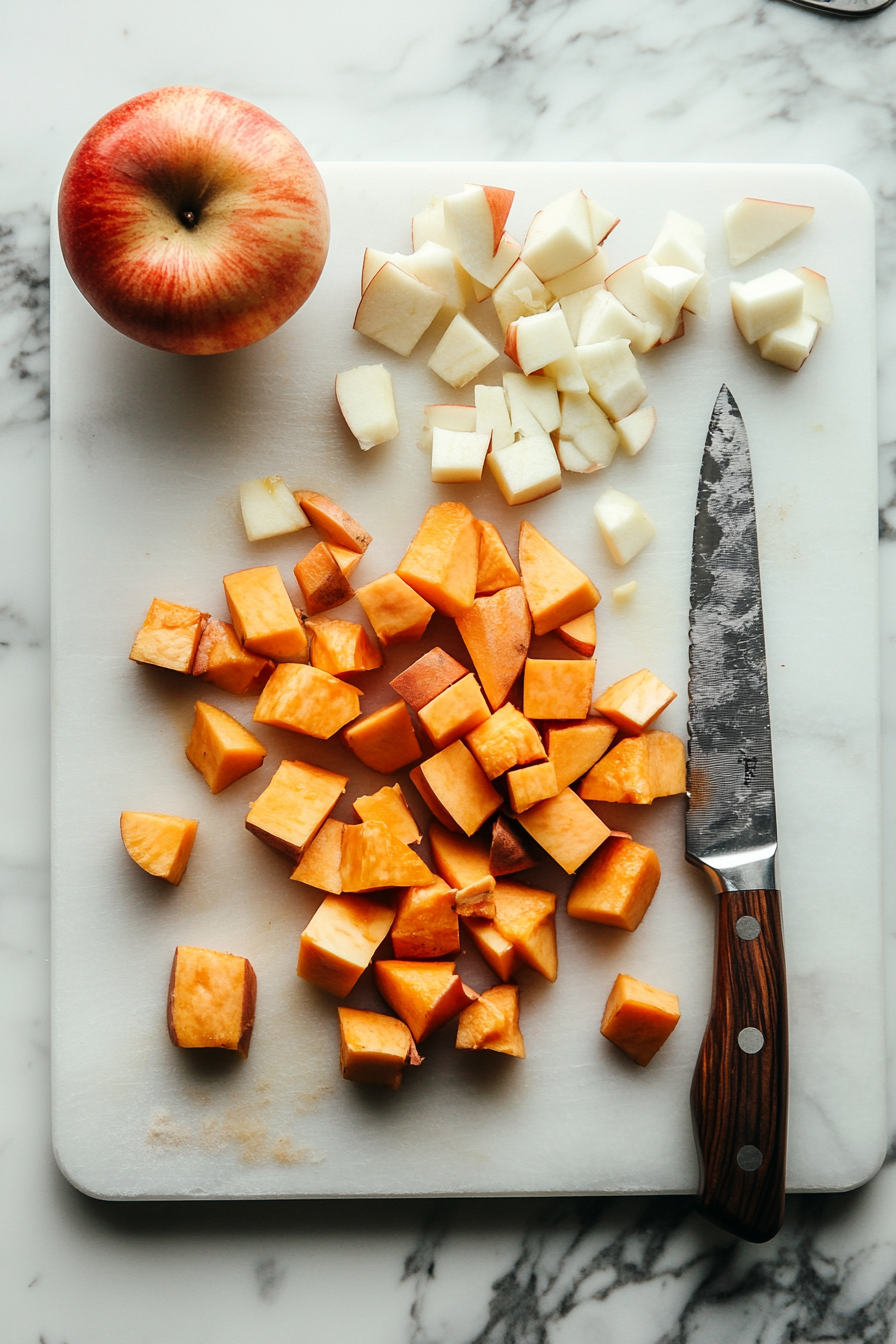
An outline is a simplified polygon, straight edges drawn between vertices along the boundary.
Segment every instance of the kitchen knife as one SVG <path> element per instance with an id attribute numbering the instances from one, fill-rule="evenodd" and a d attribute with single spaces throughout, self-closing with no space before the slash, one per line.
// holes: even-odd
<path id="1" fill-rule="evenodd" d="M 780 901 L 775 875 L 777 841 L 771 737 L 756 521 L 749 447 L 741 412 L 727 387 L 720 388 L 706 438 L 697 499 L 691 569 L 688 796 L 685 857 L 708 875 L 718 895 L 715 969 L 711 1010 L 692 1084 L 691 1106 L 702 1171 L 698 1208 L 711 1221 L 749 1241 L 762 1242 L 774 1237 L 783 1220 L 787 1121 L 787 1007 Z"/>
<path id="2" fill-rule="evenodd" d="M 841 17 L 854 18 L 864 17 L 876 13 L 892 4 L 894 0 L 790 0 L 790 2 L 799 6 Z"/>

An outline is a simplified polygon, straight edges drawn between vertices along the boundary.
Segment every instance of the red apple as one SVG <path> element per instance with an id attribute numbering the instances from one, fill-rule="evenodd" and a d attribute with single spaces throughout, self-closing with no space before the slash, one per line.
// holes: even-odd
<path id="1" fill-rule="evenodd" d="M 178 353 L 211 354 L 239 348 L 263 338 L 287 320 L 307 300 L 323 269 L 329 242 L 329 214 L 324 186 L 314 164 L 298 140 L 275 119 L 249 102 L 204 88 L 168 87 L 142 94 L 106 114 L 83 138 L 66 168 L 59 194 L 59 231 L 63 256 L 75 283 L 97 312 L 119 331 L 146 345 Z"/>

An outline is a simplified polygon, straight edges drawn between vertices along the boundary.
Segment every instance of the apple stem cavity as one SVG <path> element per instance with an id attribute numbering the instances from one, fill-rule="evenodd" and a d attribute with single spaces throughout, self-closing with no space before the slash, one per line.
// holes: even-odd
<path id="1" fill-rule="evenodd" d="M 179 214 L 179 218 L 182 224 L 188 229 L 192 230 L 198 222 L 199 218 L 199 214 L 198 210 L 188 209 L 182 209 Z"/>

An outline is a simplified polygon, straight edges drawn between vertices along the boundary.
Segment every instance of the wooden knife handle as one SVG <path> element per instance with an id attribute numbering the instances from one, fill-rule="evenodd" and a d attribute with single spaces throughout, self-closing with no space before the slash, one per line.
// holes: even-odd
<path id="1" fill-rule="evenodd" d="M 708 1220 L 748 1241 L 759 1243 L 769 1240 L 779 1231 L 784 1215 L 788 1088 L 788 1041 L 786 985 L 779 891 L 751 890 L 719 894 L 715 969 L 711 1012 L 692 1083 L 691 1106 L 701 1167 L 701 1184 L 696 1206 Z"/>

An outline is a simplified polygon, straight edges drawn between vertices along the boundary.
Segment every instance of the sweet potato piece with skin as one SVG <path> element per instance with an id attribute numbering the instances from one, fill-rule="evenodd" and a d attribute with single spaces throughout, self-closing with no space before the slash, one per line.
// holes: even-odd
<path id="1" fill-rule="evenodd" d="M 250 652 L 279 661 L 305 661 L 308 653 L 307 639 L 299 617 L 289 598 L 277 566 L 261 566 L 225 575 L 223 581 L 226 600 L 237 637 Z"/>
<path id="2" fill-rule="evenodd" d="M 519 560 L 522 583 L 531 614 L 536 635 L 543 635 L 594 609 L 601 600 L 601 595 L 591 580 L 525 519 L 520 525 Z"/>
<path id="3" fill-rule="evenodd" d="M 206 624 L 198 645 L 192 669 L 193 675 L 237 695 L 258 694 L 266 683 L 274 669 L 274 662 L 249 652 L 241 646 L 232 625 L 211 617 Z"/>
<path id="4" fill-rule="evenodd" d="M 260 767 L 267 754 L 266 748 L 238 721 L 221 709 L 202 701 L 196 701 L 193 727 L 185 751 L 188 760 L 202 774 L 213 795 L 219 793 L 238 779 Z"/>
<path id="5" fill-rule="evenodd" d="M 297 976 L 339 997 L 345 997 L 355 985 L 390 930 L 395 914 L 390 905 L 360 896 L 343 894 L 326 896 L 301 936 L 297 970 Z"/>
<path id="6" fill-rule="evenodd" d="M 524 714 L 531 719 L 584 719 L 588 716 L 593 690 L 595 664 L 593 660 L 562 659 L 530 659 L 525 663 L 523 703 Z"/>
<path id="7" fill-rule="evenodd" d="M 519 1028 L 519 988 L 514 985 L 498 985 L 486 990 L 475 1003 L 463 1010 L 459 1017 L 456 1049 L 488 1050 L 521 1058 L 525 1058 L 525 1049 L 522 1035 Z"/>
<path id="8" fill-rule="evenodd" d="M 313 617 L 307 621 L 306 629 L 311 631 L 311 665 L 332 675 L 339 676 L 376 669 L 383 665 L 382 653 L 373 646 L 364 628 L 358 623 L 326 617 Z"/>
<path id="9" fill-rule="evenodd" d="M 197 610 L 154 598 L 129 653 L 130 660 L 184 673 L 191 672 L 203 629 L 208 615 Z"/>
<path id="10" fill-rule="evenodd" d="M 395 573 L 386 575 L 358 589 L 356 594 L 380 643 L 385 646 L 402 642 L 414 642 L 422 637 L 435 609 Z"/>
<path id="11" fill-rule="evenodd" d="M 302 761 L 283 761 L 259 798 L 252 803 L 245 823 L 247 829 L 268 845 L 298 861 L 344 791 L 348 781 L 346 777 Z"/>
<path id="12" fill-rule="evenodd" d="M 227 953 L 189 946 L 178 946 L 175 951 L 169 982 L 167 1016 L 169 1036 L 173 1044 L 182 1048 L 217 1048 L 238 1051 L 244 1058 L 248 1055 L 255 1014 L 257 981 L 254 970 L 246 958 Z"/>
<path id="13" fill-rule="evenodd" d="M 535 805 L 517 818 L 520 824 L 550 856 L 568 873 L 573 873 L 609 836 L 609 829 L 571 789 L 567 788 L 554 797 Z"/>
<path id="14" fill-rule="evenodd" d="M 448 501 L 429 507 L 408 550 L 397 568 L 397 575 L 444 615 L 455 618 L 471 607 L 475 596 L 478 569 L 480 536 L 474 517 L 466 505 Z"/>
<path id="15" fill-rule="evenodd" d="M 565 643 L 576 652 L 587 658 L 593 657 L 596 646 L 596 625 L 595 614 L 592 610 L 558 627 L 556 632 L 561 639 Z"/>
<path id="16" fill-rule="evenodd" d="M 452 685 L 418 711 L 418 717 L 436 748 L 440 749 L 463 737 L 490 718 L 490 712 L 478 683 L 472 673 Z"/>
<path id="17" fill-rule="evenodd" d="M 436 878 L 432 883 L 408 887 L 399 898 L 391 934 L 394 956 L 400 959 L 428 959 L 456 953 L 460 950 L 458 917 L 454 905 L 455 892 L 440 878 Z"/>
<path id="18" fill-rule="evenodd" d="M 552 982 L 556 980 L 558 965 L 555 922 L 556 894 L 501 879 L 497 884 L 494 893 L 496 911 L 494 921 L 494 928 L 513 945 L 520 960 L 524 962 Z"/>
<path id="19" fill-rule="evenodd" d="M 347 825 L 343 833 L 340 872 L 343 892 L 369 891 L 412 885 L 425 885 L 434 879 L 434 875 L 420 857 L 394 835 L 387 825 L 379 821 L 366 821 L 357 826 Z"/>
<path id="20" fill-rule="evenodd" d="M 516 972 L 519 966 L 519 957 L 515 946 L 496 927 L 492 919 L 462 917 L 462 922 L 483 959 L 490 968 L 501 980 L 506 981 Z"/>
<path id="21" fill-rule="evenodd" d="M 521 581 L 520 576 L 495 525 L 486 521 L 478 519 L 476 521 L 480 536 L 479 560 L 476 583 L 476 596 L 487 596 L 508 587 L 520 586 Z"/>
<path id="22" fill-rule="evenodd" d="M 613 684 L 594 701 L 593 708 L 595 712 L 601 714 L 626 732 L 639 733 L 650 726 L 664 709 L 676 698 L 677 693 L 673 691 L 645 668 Z"/>
<path id="23" fill-rule="evenodd" d="M 402 700 L 396 700 L 351 724 L 342 734 L 342 741 L 364 764 L 380 773 L 391 774 L 420 758 L 422 754 L 407 707 Z"/>
<path id="24" fill-rule="evenodd" d="M 426 962 L 381 960 L 375 963 L 374 968 L 377 986 L 384 999 L 408 1026 L 416 1041 L 420 1042 L 479 996 L 467 987 L 455 973 L 455 962 Z"/>
<path id="25" fill-rule="evenodd" d="M 410 778 L 417 789 L 423 801 L 438 823 L 447 831 L 462 834 L 461 828 L 444 808 L 426 780 L 419 766 L 410 771 Z"/>
<path id="26" fill-rule="evenodd" d="M 386 785 L 375 794 L 356 798 L 352 806 L 361 821 L 381 821 L 405 844 L 418 844 L 422 837 L 402 792 L 400 785 L 397 783 L 390 787 Z"/>
<path id="27" fill-rule="evenodd" d="M 606 1005 L 601 1025 L 601 1034 L 614 1043 L 639 1065 L 646 1067 L 671 1034 L 680 1019 L 679 1001 L 676 995 L 649 985 L 633 977 L 619 974 L 615 982 Z"/>
<path id="28" fill-rule="evenodd" d="M 363 555 L 372 540 L 371 535 L 350 515 L 326 496 L 314 491 L 300 490 L 293 493 L 297 502 L 324 541 Z"/>
<path id="29" fill-rule="evenodd" d="M 258 700 L 253 715 L 253 720 L 320 739 L 329 739 L 346 724 L 357 717 L 360 711 L 359 698 L 362 692 L 328 673 L 305 664 L 282 664 L 275 670 Z"/>
<path id="30" fill-rule="evenodd" d="M 510 771 L 506 777 L 509 799 L 514 812 L 521 813 L 537 803 L 554 796 L 559 792 L 554 766 L 549 760 Z"/>
<path id="31" fill-rule="evenodd" d="M 192 849 L 198 825 L 196 820 L 160 814 L 122 811 L 120 821 L 122 841 L 129 856 L 146 872 L 177 886 L 181 880 Z"/>
<path id="32" fill-rule="evenodd" d="M 461 741 L 456 741 L 421 764 L 420 769 L 427 783 L 443 807 L 469 837 L 501 806 L 501 797 L 492 786 L 473 756 Z"/>
<path id="33" fill-rule="evenodd" d="M 328 817 L 305 851 L 290 880 L 297 881 L 332 894 L 340 894 L 342 890 L 340 870 L 342 850 L 342 838 L 346 823 Z"/>
<path id="34" fill-rule="evenodd" d="M 469 653 L 491 709 L 495 711 L 507 701 L 512 688 L 526 661 L 531 634 L 531 622 L 522 587 L 510 587 L 487 597 L 476 598 L 471 608 L 457 619 L 457 626 Z"/>
<path id="35" fill-rule="evenodd" d="M 601 923 L 631 931 L 639 926 L 655 894 L 661 875 L 658 857 L 653 849 L 639 844 L 630 838 L 612 836 L 592 855 L 579 874 L 568 899 L 567 912 L 570 917 L 586 921 Z"/>
<path id="36" fill-rule="evenodd" d="M 448 688 L 469 675 L 469 669 L 439 647 L 435 647 L 412 664 L 389 683 L 392 688 L 413 710 L 418 712 Z"/>
<path id="37" fill-rule="evenodd" d="M 435 867 L 447 884 L 456 890 L 461 890 L 480 880 L 490 876 L 488 845 L 480 838 L 453 834 L 438 823 L 432 823 L 429 832 L 429 841 Z"/>
<path id="38" fill-rule="evenodd" d="M 345 1080 L 383 1086 L 395 1091 L 401 1085 L 405 1066 L 422 1063 L 409 1030 L 399 1019 L 368 1011 L 339 1007 L 337 1011 L 340 1025 L 340 1069 Z"/>
<path id="39" fill-rule="evenodd" d="M 582 798 L 591 801 L 650 804 L 655 798 L 685 791 L 686 754 L 683 742 L 674 735 L 663 730 L 648 730 L 639 736 L 622 739 L 597 762 L 582 781 L 579 791 Z"/>
<path id="40" fill-rule="evenodd" d="M 536 761 L 544 760 L 546 755 L 543 743 L 534 725 L 512 705 L 504 705 L 492 716 L 466 735 L 465 741 L 489 779 L 494 779 L 516 766 L 528 765 Z"/>
<path id="41" fill-rule="evenodd" d="M 494 893 L 496 882 L 494 877 L 490 876 L 479 879 L 454 893 L 454 908 L 459 915 L 488 919 L 495 919 L 495 908 Z"/>
<path id="42" fill-rule="evenodd" d="M 359 553 L 328 541 L 329 549 L 346 579 L 349 579 L 359 564 L 362 557 Z"/>
<path id="43" fill-rule="evenodd" d="M 301 591 L 308 615 L 315 615 L 341 605 L 353 596 L 354 591 L 326 542 L 320 541 L 294 568 L 295 577 Z"/>
<path id="44" fill-rule="evenodd" d="M 494 821 L 488 862 L 491 873 L 496 877 L 509 875 L 529 869 L 537 865 L 544 856 L 526 833 L 506 817 L 499 815 Z"/>
<path id="45" fill-rule="evenodd" d="M 544 730 L 548 757 L 554 764 L 559 787 L 564 788 L 583 776 L 608 750 L 617 732 L 616 725 L 604 719 L 593 717 L 574 723 L 553 723 Z"/>

